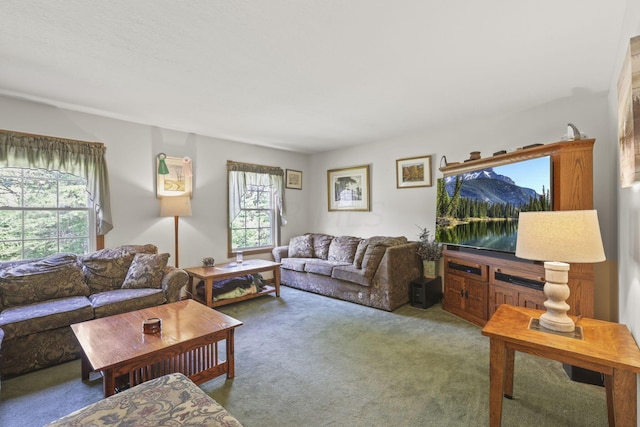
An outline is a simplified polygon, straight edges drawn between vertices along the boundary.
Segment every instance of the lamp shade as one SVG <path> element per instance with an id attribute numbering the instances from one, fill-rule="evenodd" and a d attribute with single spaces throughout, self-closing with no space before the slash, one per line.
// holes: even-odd
<path id="1" fill-rule="evenodd" d="M 569 211 L 521 212 L 519 216 L 518 232 L 516 247 L 516 257 L 540 261 L 556 261 L 570 263 L 589 263 L 605 261 L 605 257 L 596 210 L 577 210 Z"/>
<path id="2" fill-rule="evenodd" d="M 160 200 L 160 216 L 165 217 L 187 217 L 192 215 L 191 208 L 190 198 L 187 196 L 176 196 L 172 197 L 162 197 Z"/>

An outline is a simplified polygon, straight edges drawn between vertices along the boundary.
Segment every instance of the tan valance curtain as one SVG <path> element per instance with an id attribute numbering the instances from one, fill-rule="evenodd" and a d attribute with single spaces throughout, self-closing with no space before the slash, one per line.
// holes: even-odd
<path id="1" fill-rule="evenodd" d="M 55 170 L 86 178 L 87 182 L 87 190 L 96 212 L 97 224 L 97 235 L 104 235 L 113 228 L 110 204 L 110 194 L 107 165 L 104 156 L 107 149 L 100 143 L 80 141 L 0 130 L 0 167 L 14 167 Z"/>
<path id="2" fill-rule="evenodd" d="M 256 185 L 271 186 L 274 190 L 275 203 L 280 216 L 281 224 L 287 225 L 284 195 L 285 182 L 284 181 L 284 171 L 282 168 L 229 161 L 227 162 L 229 181 L 229 221 L 230 227 L 232 222 L 241 211 L 240 202 L 241 198 L 245 191 L 247 185 Z"/>

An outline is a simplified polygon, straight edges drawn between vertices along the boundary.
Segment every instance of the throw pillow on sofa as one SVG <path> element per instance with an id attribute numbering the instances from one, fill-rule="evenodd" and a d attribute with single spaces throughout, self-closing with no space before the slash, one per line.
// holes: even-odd
<path id="1" fill-rule="evenodd" d="M 354 257 L 354 263 L 353 261 L 354 267 L 355 267 L 359 269 L 362 268 L 362 264 L 365 253 L 366 250 L 369 244 L 369 239 L 364 239 L 359 242 Z"/>
<path id="2" fill-rule="evenodd" d="M 291 238 L 289 243 L 288 252 L 288 256 L 294 258 L 313 258 L 313 240 L 311 235 L 304 235 Z"/>
<path id="3" fill-rule="evenodd" d="M 329 248 L 332 241 L 334 237 L 330 235 L 324 234 L 317 234 L 311 233 L 313 241 L 314 255 L 313 257 L 318 258 L 324 260 L 328 259 Z"/>
<path id="4" fill-rule="evenodd" d="M 132 262 L 122 286 L 123 289 L 129 289 L 152 288 L 160 289 L 162 281 L 163 271 L 167 264 L 170 255 L 167 252 L 162 254 L 136 254 Z"/>
<path id="5" fill-rule="evenodd" d="M 89 295 L 89 289 L 85 283 L 81 269 L 74 254 L 56 254 L 45 258 L 16 266 L 0 272 L 0 294 L 2 294 L 2 303 L 5 308 L 30 304 L 46 301 L 53 299 Z"/>
<path id="6" fill-rule="evenodd" d="M 356 251 L 359 243 L 361 239 L 356 237 L 346 236 L 341 236 L 333 239 L 329 247 L 328 260 L 335 262 L 353 263 Z"/>
<path id="7" fill-rule="evenodd" d="M 114 248 L 106 248 L 86 255 L 81 258 L 84 274 L 88 285 L 92 293 L 102 292 L 111 290 L 120 289 L 127 275 L 135 254 L 139 253 L 152 254 L 157 254 L 157 246 L 148 244 L 146 245 L 127 245 Z"/>

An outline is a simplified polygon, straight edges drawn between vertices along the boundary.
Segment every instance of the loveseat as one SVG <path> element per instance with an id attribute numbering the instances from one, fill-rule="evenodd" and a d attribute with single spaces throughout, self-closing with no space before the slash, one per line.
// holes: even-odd
<path id="1" fill-rule="evenodd" d="M 205 393 L 183 374 L 175 373 L 151 380 L 82 408 L 47 425 L 49 427 L 104 426 L 201 426 L 212 427 L 242 427 L 242 425 L 219 404 Z"/>
<path id="2" fill-rule="evenodd" d="M 0 373 L 7 378 L 74 359 L 80 357 L 80 347 L 70 327 L 71 324 L 180 300 L 180 291 L 189 278 L 185 271 L 167 265 L 169 254 L 158 254 L 156 245 L 123 245 L 114 249 L 105 249 L 80 256 L 72 254 L 58 254 L 38 259 L 0 262 L 0 327 L 4 332 L 4 338 L 0 352 Z"/>
<path id="3" fill-rule="evenodd" d="M 287 286 L 389 311 L 393 310 L 409 301 L 410 282 L 422 276 L 422 263 L 417 253 L 417 243 L 407 241 L 406 237 L 395 237 L 377 236 L 364 239 L 350 236 L 335 236 L 319 233 L 309 233 L 291 239 L 288 246 L 280 246 L 273 249 L 272 253 L 276 262 L 281 263 L 281 283 Z"/>

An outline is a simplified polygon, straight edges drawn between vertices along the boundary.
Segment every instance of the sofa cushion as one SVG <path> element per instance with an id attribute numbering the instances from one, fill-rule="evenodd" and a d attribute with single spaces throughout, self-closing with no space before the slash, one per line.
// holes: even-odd
<path id="1" fill-rule="evenodd" d="M 330 235 L 318 233 L 312 233 L 311 235 L 313 239 L 314 254 L 313 257 L 324 260 L 328 259 L 329 248 L 332 241 L 334 237 Z"/>
<path id="2" fill-rule="evenodd" d="M 84 274 L 91 293 L 94 293 L 117 289 L 121 288 L 135 255 L 139 253 L 148 254 L 153 254 L 157 253 L 157 246 L 148 244 L 146 245 L 126 245 L 115 248 L 107 248 L 85 255 L 81 259 Z"/>
<path id="3" fill-rule="evenodd" d="M 370 244 L 368 245 L 363 258 L 362 266 L 363 274 L 368 277 L 372 277 L 377 269 L 383 257 L 388 246 L 382 244 L 376 243 L 378 244 Z"/>
<path id="4" fill-rule="evenodd" d="M 313 260 L 312 258 L 285 258 L 281 260 L 281 268 L 291 270 L 303 272 L 305 268 L 306 263 Z"/>
<path id="5" fill-rule="evenodd" d="M 160 289 L 162 281 L 163 271 L 167 264 L 170 255 L 168 253 L 158 254 L 139 254 L 135 255 L 122 285 L 122 289 L 130 289 L 153 288 Z"/>
<path id="6" fill-rule="evenodd" d="M 2 296 L 2 304 L 5 309 L 10 307 L 36 303 L 58 298 L 62 298 L 74 296 L 85 296 L 89 294 L 89 289 L 85 283 L 82 271 L 78 265 L 76 255 L 70 254 L 57 254 L 31 262 L 23 263 L 14 267 L 0 271 L 0 292 Z"/>
<path id="7" fill-rule="evenodd" d="M 311 235 L 305 235 L 301 236 L 298 236 L 290 239 L 288 250 L 288 256 L 294 258 L 312 258 L 314 255 L 313 240 Z"/>
<path id="8" fill-rule="evenodd" d="M 164 304 L 166 300 L 164 293 L 160 289 L 148 288 L 143 289 L 120 289 L 93 294 L 88 297 L 93 309 L 95 317 L 99 318 L 132 311 Z"/>
<path id="9" fill-rule="evenodd" d="M 364 286 L 371 286 L 371 278 L 365 276 L 363 269 L 359 269 L 351 264 L 347 265 L 337 266 L 333 269 L 331 277 Z"/>
<path id="10" fill-rule="evenodd" d="M 309 260 L 305 265 L 304 271 L 311 273 L 319 274 L 331 277 L 332 271 L 335 266 L 340 265 L 346 265 L 346 263 L 333 262 L 329 261 L 315 260 Z"/>
<path id="11" fill-rule="evenodd" d="M 353 263 L 356 250 L 361 239 L 356 237 L 346 236 L 341 236 L 333 238 L 329 248 L 328 260 L 336 262 Z"/>
<path id="12" fill-rule="evenodd" d="M 9 339 L 68 326 L 74 323 L 82 322 L 94 318 L 93 310 L 87 297 L 83 296 L 76 296 L 9 308 L 5 309 L 0 314 L 0 327 L 5 331 L 6 339 Z"/>
<path id="13" fill-rule="evenodd" d="M 354 257 L 354 261 L 353 263 L 354 267 L 358 268 L 362 268 L 362 263 L 366 249 L 369 243 L 369 239 L 362 239 L 358 244 Z"/>

